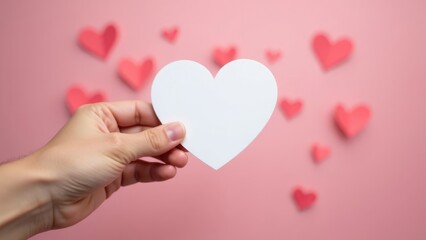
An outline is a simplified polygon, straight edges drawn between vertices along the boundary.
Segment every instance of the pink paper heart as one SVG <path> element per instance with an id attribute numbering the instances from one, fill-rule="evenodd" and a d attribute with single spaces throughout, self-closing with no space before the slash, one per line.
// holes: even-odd
<path id="1" fill-rule="evenodd" d="M 361 130 L 365 128 L 370 118 L 371 114 L 370 108 L 366 105 L 361 104 L 356 106 L 349 110 L 345 109 L 340 103 L 336 108 L 334 117 L 337 125 L 346 137 L 350 138 L 356 136 Z"/>
<path id="2" fill-rule="evenodd" d="M 171 43 L 174 43 L 176 40 L 179 33 L 179 28 L 177 27 L 171 27 L 173 28 L 163 29 L 162 34 L 162 35 L 165 39 Z"/>
<path id="3" fill-rule="evenodd" d="M 279 60 L 281 57 L 281 52 L 278 50 L 266 50 L 265 54 L 267 59 L 270 64 L 272 64 Z"/>
<path id="4" fill-rule="evenodd" d="M 311 153 L 314 160 L 314 161 L 318 163 L 322 161 L 328 157 L 331 153 L 331 149 L 329 147 L 316 143 L 312 145 L 311 149 Z"/>
<path id="5" fill-rule="evenodd" d="M 307 192 L 302 189 L 303 188 L 297 187 L 299 188 L 294 189 L 293 194 L 293 198 L 299 210 L 305 210 L 312 206 L 315 202 L 317 198 L 317 196 L 315 192 Z"/>
<path id="6" fill-rule="evenodd" d="M 236 47 L 232 46 L 233 47 L 225 48 L 218 48 L 214 49 L 213 54 L 213 58 L 216 64 L 220 67 L 224 66 L 227 63 L 235 59 L 236 57 L 237 51 Z"/>
<path id="7" fill-rule="evenodd" d="M 87 104 L 106 101 L 106 99 L 105 95 L 101 92 L 99 91 L 89 95 L 85 91 L 82 87 L 78 86 L 72 86 L 68 89 L 66 98 L 67 100 L 67 105 L 70 112 L 73 113 L 81 106 L 85 104 Z"/>
<path id="8" fill-rule="evenodd" d="M 303 106 L 303 102 L 300 100 L 291 100 L 287 98 L 284 98 L 280 103 L 280 107 L 288 118 L 290 119 L 297 115 L 301 110 Z"/>
<path id="9" fill-rule="evenodd" d="M 139 90 L 142 86 L 148 82 L 152 76 L 154 72 L 154 62 L 153 58 L 148 58 L 143 61 L 139 64 L 134 63 L 131 59 L 125 58 L 120 61 L 118 68 L 118 73 L 122 80 L 131 87 L 135 91 Z"/>
<path id="10" fill-rule="evenodd" d="M 110 24 L 111 25 L 106 26 L 102 33 L 99 33 L 93 29 L 88 27 L 82 30 L 79 35 L 79 42 L 81 47 L 90 53 L 102 59 L 106 59 L 117 38 L 117 29 L 114 25 Z"/>
<path id="11" fill-rule="evenodd" d="M 331 42 L 325 34 L 317 34 L 313 40 L 313 47 L 314 51 L 324 70 L 328 70 L 342 62 L 349 57 L 352 51 L 353 47 L 352 41 L 348 39 L 341 39 L 333 43 Z"/>

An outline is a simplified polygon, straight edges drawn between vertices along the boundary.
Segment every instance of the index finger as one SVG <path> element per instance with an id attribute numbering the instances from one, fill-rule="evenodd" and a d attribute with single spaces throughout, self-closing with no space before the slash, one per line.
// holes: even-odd
<path id="1" fill-rule="evenodd" d="M 147 126 L 154 127 L 160 125 L 161 123 L 155 113 L 151 103 L 143 102 L 145 101 L 121 101 L 117 102 L 113 102 L 105 103 L 105 106 L 110 110 L 116 121 L 119 127 L 128 127 L 140 125 L 141 126 Z"/>

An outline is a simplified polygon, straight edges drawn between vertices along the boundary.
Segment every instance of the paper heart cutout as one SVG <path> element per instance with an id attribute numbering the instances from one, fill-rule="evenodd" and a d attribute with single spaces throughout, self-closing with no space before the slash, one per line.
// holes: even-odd
<path id="1" fill-rule="evenodd" d="M 331 149 L 329 147 L 316 143 L 312 145 L 311 149 L 311 153 L 314 160 L 314 161 L 318 163 L 322 161 L 328 157 L 331 153 Z"/>
<path id="2" fill-rule="evenodd" d="M 120 62 L 118 66 L 118 73 L 121 79 L 129 86 L 135 91 L 139 90 L 142 86 L 148 82 L 154 72 L 154 59 L 150 58 L 145 59 L 141 64 L 137 64 L 132 60 L 127 58 L 123 58 Z"/>
<path id="3" fill-rule="evenodd" d="M 281 57 L 281 52 L 278 50 L 267 50 L 265 53 L 267 59 L 269 63 L 273 64 L 274 63 L 280 59 Z"/>
<path id="4" fill-rule="evenodd" d="M 79 42 L 81 47 L 87 51 L 102 59 L 106 59 L 116 40 L 118 35 L 116 27 L 112 24 L 107 25 L 101 34 L 89 27 L 85 28 L 80 32 L 79 37 Z"/>
<path id="5" fill-rule="evenodd" d="M 328 70 L 333 67 L 342 62 L 349 57 L 353 49 L 353 45 L 350 39 L 341 39 L 333 43 L 332 44 L 325 34 L 317 34 L 313 40 L 313 47 L 314 51 L 322 66 L 324 70 Z"/>
<path id="6" fill-rule="evenodd" d="M 187 133 L 182 145 L 195 156 L 214 169 L 218 169 L 235 157 L 251 143 L 266 125 L 274 110 L 277 99 L 277 86 L 274 76 L 268 68 L 256 61 L 245 59 L 239 59 L 231 62 L 222 67 L 214 78 L 206 67 L 196 62 L 185 60 L 173 62 L 162 68 L 157 74 L 152 84 L 151 97 L 155 112 L 162 123 L 180 121 L 185 125 Z"/>
<path id="7" fill-rule="evenodd" d="M 366 105 L 362 104 L 356 106 L 350 110 L 345 109 L 340 103 L 336 108 L 334 117 L 337 125 L 344 135 L 349 138 L 356 136 L 367 124 L 370 118 L 371 114 L 370 108 Z"/>
<path id="8" fill-rule="evenodd" d="M 174 43 L 176 40 L 179 33 L 179 28 L 177 27 L 171 27 L 173 28 L 163 29 L 162 34 L 163 38 L 164 38 L 171 43 Z"/>
<path id="9" fill-rule="evenodd" d="M 232 46 L 228 48 L 218 48 L 214 49 L 213 54 L 213 58 L 216 64 L 220 67 L 224 66 L 226 64 L 231 61 L 235 59 L 237 54 L 237 50 L 236 47 Z"/>
<path id="10" fill-rule="evenodd" d="M 280 102 L 280 107 L 287 117 L 288 118 L 290 119 L 297 115 L 301 110 L 303 106 L 303 102 L 300 100 L 292 100 L 285 98 Z"/>
<path id="11" fill-rule="evenodd" d="M 312 206 L 315 202 L 317 198 L 317 196 L 315 192 L 307 192 L 305 191 L 301 188 L 296 188 L 293 192 L 293 198 L 297 206 L 300 210 L 305 210 Z"/>
<path id="12" fill-rule="evenodd" d="M 73 113 L 81 106 L 85 104 L 87 104 L 106 101 L 106 99 L 105 95 L 101 92 L 99 91 L 90 95 L 88 95 L 82 87 L 78 86 L 71 86 L 67 91 L 67 95 L 66 97 L 67 101 L 67 105 L 70 112 Z"/>

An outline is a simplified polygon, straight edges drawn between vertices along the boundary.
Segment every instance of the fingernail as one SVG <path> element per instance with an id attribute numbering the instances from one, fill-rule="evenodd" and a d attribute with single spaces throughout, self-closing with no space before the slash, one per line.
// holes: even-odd
<path id="1" fill-rule="evenodd" d="M 174 141 L 179 140 L 184 138 L 185 134 L 185 130 L 184 125 L 178 122 L 174 122 L 167 125 L 166 126 L 165 131 L 166 129 L 166 133 L 170 141 Z"/>

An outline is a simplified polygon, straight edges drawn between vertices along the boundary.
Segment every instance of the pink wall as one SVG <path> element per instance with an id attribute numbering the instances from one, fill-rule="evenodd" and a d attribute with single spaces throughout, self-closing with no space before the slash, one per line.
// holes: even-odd
<path id="1" fill-rule="evenodd" d="M 122 189 L 95 213 L 79 224 L 70 228 L 41 234 L 32 239 L 305 239 L 351 240 L 356 239 L 426 239 L 426 127 L 426 64 L 424 58 L 426 54 L 426 2 L 422 0 L 329 0 L 317 1 L 221 0 L 213 1 L 183 0 L 127 1 L 85 0 L 62 1 L 50 0 L 27 1 L 17 0 L 0 0 L 0 129 L 0 157 L 2 161 L 19 158 L 43 145 L 70 118 L 64 103 L 66 89 L 73 83 L 81 83 L 90 91 L 102 89 L 110 100 L 131 99 L 149 100 L 150 85 L 135 93 L 117 78 L 116 65 L 121 57 L 143 58 L 154 55 L 158 67 L 177 59 L 194 59 L 217 71 L 209 56 L 213 47 L 234 44 L 239 47 L 239 56 L 266 62 L 263 51 L 268 48 L 282 48 L 285 57 L 270 67 L 277 78 L 280 96 L 301 97 L 306 104 L 300 115 L 289 122 L 277 108 L 266 128 L 250 147 L 222 169 L 215 171 L 191 156 L 189 165 L 178 173 L 177 178 L 166 183 L 142 184 Z M 319 31 L 326 31 L 334 39 L 344 36 L 352 37 L 356 50 L 346 63 L 328 72 L 323 72 L 310 47 L 312 36 Z M 99 28 L 112 21 L 120 27 L 120 38 L 107 61 L 103 62 L 83 52 L 77 45 L 76 38 L 81 28 L 89 25 Z M 332 122 L 331 116 L 337 101 L 349 105 L 361 102 L 369 103 L 373 111 L 372 120 L 361 135 L 348 141 L 342 138 Z M 303 212 L 297 210 L 291 198 L 291 189 L 298 184 L 316 190 L 319 197 L 313 208 Z M 309 154 L 310 144 L 318 140 L 332 147 L 332 156 L 319 165 L 314 164 Z M 174 46 L 160 38 L 160 29 L 177 24 L 183 32 Z"/>

